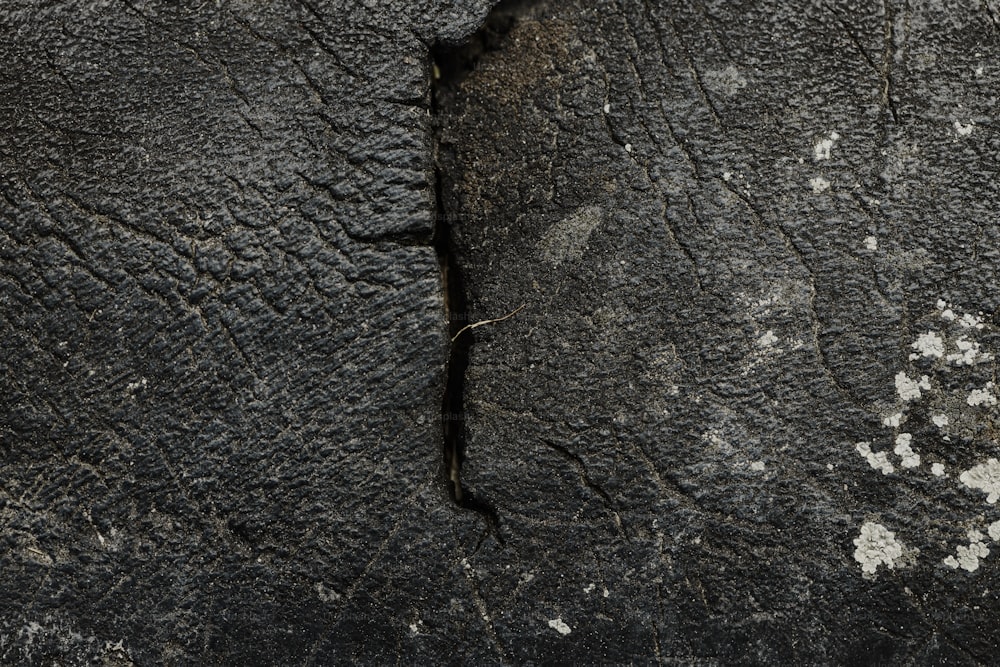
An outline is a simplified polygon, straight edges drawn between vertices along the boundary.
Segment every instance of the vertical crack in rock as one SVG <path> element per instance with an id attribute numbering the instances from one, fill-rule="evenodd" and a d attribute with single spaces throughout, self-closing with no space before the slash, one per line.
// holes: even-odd
<path id="1" fill-rule="evenodd" d="M 490 503 L 462 485 L 461 470 L 466 444 L 465 395 L 465 377 L 475 336 L 471 331 L 458 335 L 469 320 L 463 272 L 454 251 L 452 231 L 461 221 L 460 212 L 449 210 L 446 189 L 451 181 L 442 166 L 441 154 L 446 148 L 442 139 L 456 88 L 467 75 L 473 71 L 482 55 L 498 48 L 515 23 L 518 12 L 529 4 L 529 0 L 506 0 L 495 7 L 482 28 L 461 45 L 439 45 L 432 50 L 433 68 L 432 112 L 434 119 L 434 145 L 436 204 L 434 243 L 440 263 L 451 346 L 441 415 L 442 425 L 444 471 L 451 496 L 459 506 L 475 511 L 484 517 L 494 537 L 501 541 L 497 511 Z"/>

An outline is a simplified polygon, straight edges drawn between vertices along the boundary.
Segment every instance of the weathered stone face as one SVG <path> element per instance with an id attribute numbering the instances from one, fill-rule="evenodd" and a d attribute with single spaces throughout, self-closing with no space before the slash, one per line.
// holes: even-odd
<path id="1" fill-rule="evenodd" d="M 475 45 L 441 56 L 436 97 L 430 51 L 462 42 L 483 22 L 492 2 L 233 2 L 188 7 L 168 2 L 23 2 L 0 11 L 0 413 L 0 662 L 18 664 L 370 664 L 399 663 L 988 664 L 997 648 L 1000 498 L 995 316 L 1000 296 L 994 116 L 999 16 L 994 8 L 936 2 L 814 5 L 555 0 L 503 2 Z M 451 501 L 441 451 L 450 432 L 455 439 L 465 509 Z M 454 279 L 447 305 L 433 234 Z"/>
<path id="2" fill-rule="evenodd" d="M 491 318 L 526 303 L 516 318 L 475 332 L 466 385 L 468 444 L 462 479 L 497 509 L 505 545 L 488 540 L 471 560 L 504 657 L 514 661 L 591 655 L 612 661 L 706 658 L 729 663 L 988 662 L 996 644 L 998 568 L 989 561 L 998 527 L 995 359 L 1000 342 L 990 317 L 999 299 L 995 174 L 996 135 L 989 125 L 995 101 L 997 34 L 988 8 L 967 12 L 953 5 L 798 7 L 775 3 L 742 8 L 729 3 L 543 2 L 524 12 L 497 50 L 482 55 L 474 71 L 454 86 L 442 141 L 447 211 L 460 221 L 453 231 L 474 318 Z"/>
<path id="3" fill-rule="evenodd" d="M 435 209 L 430 126 L 430 43 L 465 36 L 485 17 L 488 1 L 440 3 L 243 2 L 9 3 L 0 8 L 0 335 L 0 454 L 0 571 L 0 662 L 7 664 L 95 664 L 102 661 L 147 664 L 328 664 L 349 656 L 382 663 L 403 654 L 435 660 L 483 622 L 456 602 L 467 583 L 453 557 L 457 535 L 478 521 L 449 504 L 440 471 L 440 404 L 447 348 L 438 260 L 430 243 Z"/>

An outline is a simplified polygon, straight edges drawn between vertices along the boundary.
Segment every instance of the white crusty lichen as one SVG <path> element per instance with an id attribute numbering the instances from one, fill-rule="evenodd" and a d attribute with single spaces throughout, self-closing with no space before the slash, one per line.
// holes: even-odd
<path id="1" fill-rule="evenodd" d="M 968 546 L 958 546 L 956 550 L 957 556 L 948 556 L 943 561 L 945 565 L 954 569 L 961 568 L 969 572 L 975 571 L 979 566 L 979 560 L 986 557 L 990 553 L 983 540 L 984 536 L 979 531 L 969 530 L 968 537 L 970 542 Z"/>
<path id="2" fill-rule="evenodd" d="M 910 346 L 917 351 L 910 355 L 910 359 L 916 359 L 921 357 L 936 358 L 944 357 L 945 347 L 943 338 L 932 330 L 920 335 Z"/>
<path id="3" fill-rule="evenodd" d="M 993 406 L 997 404 L 997 398 L 993 395 L 992 391 L 994 384 L 989 381 L 983 389 L 976 389 L 972 390 L 966 400 L 967 404 L 972 407 L 981 406 Z"/>
<path id="4" fill-rule="evenodd" d="M 894 453 L 901 458 L 900 465 L 904 468 L 912 468 L 920 465 L 920 456 L 912 450 L 911 446 L 912 440 L 912 434 L 908 433 L 901 433 L 896 437 L 895 444 Z"/>
<path id="5" fill-rule="evenodd" d="M 903 401 L 907 401 L 916 400 L 921 398 L 921 390 L 930 390 L 931 388 L 929 377 L 925 374 L 918 380 L 909 378 L 905 371 L 900 371 L 894 378 L 897 392 Z"/>
<path id="6" fill-rule="evenodd" d="M 987 502 L 994 505 L 1000 498 L 1000 462 L 995 458 L 990 458 L 985 463 L 977 465 L 961 473 L 959 480 L 969 488 L 978 489 L 987 494 Z"/>
<path id="7" fill-rule="evenodd" d="M 874 574 L 881 564 L 892 570 L 903 555 L 903 545 L 895 539 L 895 534 L 878 523 L 867 521 L 861 527 L 859 536 L 853 540 L 855 546 L 854 559 L 861 564 L 863 573 Z"/>
<path id="8" fill-rule="evenodd" d="M 964 328 L 974 328 L 981 331 L 984 327 L 982 317 L 965 312 L 959 320 L 960 326 Z"/>
<path id="9" fill-rule="evenodd" d="M 888 460 L 886 452 L 873 452 L 871 448 L 871 443 L 867 442 L 860 442 L 855 445 L 857 450 L 866 460 L 873 469 L 879 470 L 886 476 L 894 471 L 894 466 Z"/>
<path id="10" fill-rule="evenodd" d="M 960 337 L 955 340 L 955 346 L 957 351 L 946 356 L 946 361 L 957 366 L 971 366 L 981 362 L 990 361 L 994 358 L 992 354 L 982 353 L 980 344 L 965 337 Z"/>
<path id="11" fill-rule="evenodd" d="M 995 542 L 1000 542 L 1000 521 L 996 521 L 988 526 L 988 533 L 991 539 Z"/>
<path id="12" fill-rule="evenodd" d="M 891 428 L 898 428 L 902 422 L 904 416 L 902 412 L 898 412 L 885 417 L 882 421 L 884 427 Z"/>
<path id="13" fill-rule="evenodd" d="M 572 630 L 571 627 L 562 620 L 560 616 L 556 618 L 548 621 L 548 626 L 563 635 L 567 635 L 571 633 Z"/>

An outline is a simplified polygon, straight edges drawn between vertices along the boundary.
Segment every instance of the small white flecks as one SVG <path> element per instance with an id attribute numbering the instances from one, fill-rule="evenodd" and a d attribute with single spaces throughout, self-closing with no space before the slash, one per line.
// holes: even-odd
<path id="1" fill-rule="evenodd" d="M 895 444 L 894 453 L 901 458 L 900 465 L 905 468 L 911 468 L 919 466 L 920 462 L 920 456 L 913 451 L 911 447 L 912 439 L 912 434 L 908 433 L 900 433 L 895 440 Z"/>
<path id="2" fill-rule="evenodd" d="M 936 307 L 940 310 L 942 310 L 948 307 L 948 303 L 943 299 L 939 299 L 936 303 Z"/>
<path id="3" fill-rule="evenodd" d="M 895 413 L 884 418 L 882 423 L 884 427 L 893 428 L 898 428 L 901 423 L 903 418 L 903 414 L 901 413 Z"/>
<path id="4" fill-rule="evenodd" d="M 836 131 L 830 133 L 829 137 L 817 141 L 814 146 L 814 160 L 829 160 L 831 157 L 831 151 L 836 141 L 839 140 L 840 136 Z"/>
<path id="5" fill-rule="evenodd" d="M 944 559 L 944 564 L 954 569 L 960 567 L 971 573 L 979 568 L 979 560 L 989 555 L 989 550 L 983 541 L 983 536 L 979 531 L 972 530 L 967 534 L 970 541 L 969 546 L 958 546 L 956 550 L 958 557 L 950 556 Z"/>
<path id="6" fill-rule="evenodd" d="M 978 76 L 982 76 L 984 72 L 984 67 L 982 66 L 977 66 L 974 71 L 974 73 L 978 78 Z"/>
<path id="7" fill-rule="evenodd" d="M 970 366 L 982 361 L 988 361 L 993 358 L 991 354 L 985 353 L 981 353 L 981 347 L 978 342 L 969 340 L 964 337 L 960 337 L 954 341 L 957 351 L 948 355 L 945 360 L 958 366 L 966 365 Z"/>
<path id="8" fill-rule="evenodd" d="M 548 621 L 548 626 L 563 635 L 567 635 L 571 633 L 571 628 L 560 618 L 556 618 Z"/>
<path id="9" fill-rule="evenodd" d="M 993 406 L 997 404 L 997 399 L 991 391 L 994 385 L 989 381 L 983 389 L 976 389 L 972 390 L 966 400 L 967 404 L 973 407 L 982 405 L 989 406 Z"/>
<path id="10" fill-rule="evenodd" d="M 984 327 L 981 317 L 965 312 L 959 320 L 959 324 L 964 328 L 974 328 L 981 331 Z"/>
<path id="11" fill-rule="evenodd" d="M 930 390 L 930 384 L 928 376 L 924 375 L 918 380 L 909 378 L 904 371 L 900 371 L 895 377 L 895 385 L 900 398 L 904 401 L 915 400 L 921 398 L 921 389 L 926 390 Z"/>
<path id="12" fill-rule="evenodd" d="M 757 345 L 760 347 L 768 347 L 772 345 L 778 341 L 777 337 L 772 330 L 768 330 L 768 331 L 757 339 Z"/>
<path id="13" fill-rule="evenodd" d="M 145 389 L 147 387 L 148 383 L 147 379 L 144 376 L 137 381 L 128 383 L 125 390 L 126 396 L 131 396 L 137 391 L 141 389 Z"/>
<path id="14" fill-rule="evenodd" d="M 726 182 L 732 181 L 731 180 L 733 176 L 731 172 L 727 171 L 724 171 L 722 175 L 723 180 Z"/>
<path id="15" fill-rule="evenodd" d="M 631 154 L 633 149 L 633 147 L 631 143 L 627 143 L 623 146 L 626 152 Z"/>
<path id="16" fill-rule="evenodd" d="M 974 127 L 974 123 L 970 121 L 968 124 L 963 124 L 959 121 L 957 119 L 954 123 L 954 127 L 956 132 L 959 136 L 969 136 L 972 132 Z"/>
<path id="17" fill-rule="evenodd" d="M 315 586 L 316 593 L 320 600 L 324 602 L 333 602 L 340 599 L 341 595 L 337 592 L 326 587 L 322 583 L 318 582 Z"/>
<path id="18" fill-rule="evenodd" d="M 939 428 L 943 428 L 949 424 L 949 419 L 947 415 L 943 414 L 935 414 L 931 416 L 932 422 Z"/>
<path id="19" fill-rule="evenodd" d="M 932 464 L 931 469 L 932 474 L 938 477 L 941 477 L 945 475 L 945 467 L 941 462 L 937 462 Z"/>
<path id="20" fill-rule="evenodd" d="M 590 593 L 596 588 L 596 584 L 591 583 L 589 584 L 583 588 L 584 593 Z"/>
<path id="21" fill-rule="evenodd" d="M 990 458 L 985 463 L 977 465 L 963 472 L 960 476 L 960 481 L 969 488 L 978 489 L 987 494 L 987 503 L 994 504 L 1000 499 L 1000 462 L 995 458 Z"/>
<path id="22" fill-rule="evenodd" d="M 894 467 L 889 461 L 885 452 L 873 453 L 869 442 L 858 442 L 855 449 L 863 456 L 872 468 L 881 471 L 884 476 L 894 472 Z"/>
<path id="23" fill-rule="evenodd" d="M 812 189 L 813 193 L 819 194 L 829 189 L 831 184 L 828 180 L 822 177 L 815 177 L 810 179 L 809 183 Z"/>
<path id="24" fill-rule="evenodd" d="M 998 521 L 993 523 L 988 527 L 987 531 L 991 539 L 996 542 L 1000 542 L 1000 521 Z"/>
<path id="25" fill-rule="evenodd" d="M 765 465 L 764 461 L 755 461 L 750 464 L 751 470 L 758 471 L 765 471 Z"/>
<path id="26" fill-rule="evenodd" d="M 878 248 L 878 239 L 874 236 L 866 236 L 864 240 L 864 244 L 866 249 L 870 251 L 876 251 Z"/>
<path id="27" fill-rule="evenodd" d="M 945 353 L 944 341 L 940 335 L 932 331 L 929 331 L 920 335 L 910 346 L 917 352 L 909 356 L 912 360 L 920 357 L 937 358 L 941 358 Z"/>
<path id="28" fill-rule="evenodd" d="M 890 569 L 894 568 L 897 559 L 901 558 L 903 554 L 903 545 L 896 540 L 893 532 L 888 530 L 880 524 L 872 522 L 865 522 L 861 527 L 859 536 L 852 541 L 856 547 L 854 554 L 855 560 L 860 563 L 864 573 L 874 574 L 880 565 L 884 565 Z"/>
<path id="29" fill-rule="evenodd" d="M 610 103 L 605 103 L 603 107 L 603 112 L 606 114 L 610 113 L 611 109 L 611 107 Z"/>
<path id="30" fill-rule="evenodd" d="M 948 321 L 954 321 L 957 317 L 953 310 L 949 308 L 945 308 L 941 314 L 941 318 Z"/>
<path id="31" fill-rule="evenodd" d="M 604 598 L 608 598 L 610 594 L 609 590 L 607 588 L 603 588 L 602 593 L 602 594 Z"/>

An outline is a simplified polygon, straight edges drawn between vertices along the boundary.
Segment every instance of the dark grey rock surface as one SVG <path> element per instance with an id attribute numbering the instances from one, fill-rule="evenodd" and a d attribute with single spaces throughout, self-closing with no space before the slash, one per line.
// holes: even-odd
<path id="1" fill-rule="evenodd" d="M 466 531 L 480 531 L 480 519 L 450 503 L 441 476 L 440 402 L 448 351 L 438 259 L 431 244 L 435 205 L 430 126 L 430 44 L 462 38 L 482 23 L 490 2 L 15 2 L 0 7 L 0 637 L 0 664 L 322 664 L 439 658 L 459 652 L 475 657 L 474 638 L 485 633 L 457 555 Z"/>
<path id="2" fill-rule="evenodd" d="M 995 355 L 1000 343 L 991 315 L 1000 303 L 997 170 L 998 10 L 990 3 L 571 2 L 534 2 L 450 92 L 441 149 L 445 198 L 474 320 L 498 317 L 526 303 L 514 318 L 475 330 L 466 386 L 467 439 L 465 485 L 497 509 L 504 544 L 489 539 L 468 562 L 488 611 L 498 656 L 507 660 L 690 664 L 989 664 L 1000 645 L 1000 515 L 989 493 L 999 492 Z"/>
<path id="3" fill-rule="evenodd" d="M 1000 645 L 1000 450 L 996 354 L 1000 354 L 996 99 L 1000 10 L 991 3 L 855 3 L 505 2 L 473 47 L 439 54 L 444 78 L 432 101 L 430 50 L 463 40 L 485 20 L 491 1 L 20 2 L 0 7 L 0 624 L 0 664 L 991 664 Z M 441 410 L 451 352 L 434 224 L 446 219 L 466 300 L 451 325 L 516 315 L 462 334 L 471 345 L 463 387 L 465 440 L 463 486 L 494 521 L 454 504 L 443 480 Z"/>

